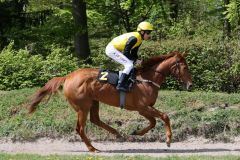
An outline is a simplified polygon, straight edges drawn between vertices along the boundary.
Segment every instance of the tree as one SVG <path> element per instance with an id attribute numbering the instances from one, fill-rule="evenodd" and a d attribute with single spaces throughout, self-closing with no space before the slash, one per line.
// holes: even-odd
<path id="1" fill-rule="evenodd" d="M 86 2 L 83 0 L 72 0 L 72 4 L 73 10 L 72 12 L 75 23 L 76 31 L 74 41 L 75 50 L 77 54 L 79 57 L 84 59 L 88 57 L 90 54 L 89 42 L 88 35 L 87 19 L 86 10 Z"/>
<path id="2" fill-rule="evenodd" d="M 28 3 L 28 0 L 8 0 L 10 1 L 2 0 L 4 1 L 0 1 L 0 48 L 3 48 L 8 43 L 7 39 L 7 32 L 13 28 L 23 28 L 24 26 L 24 17 L 21 15 L 25 8 Z"/>
<path id="3" fill-rule="evenodd" d="M 171 20 L 172 18 L 175 22 L 177 20 L 178 16 L 178 6 L 179 8 L 178 2 L 179 4 L 178 0 L 169 0 L 170 6 L 170 14 Z"/>

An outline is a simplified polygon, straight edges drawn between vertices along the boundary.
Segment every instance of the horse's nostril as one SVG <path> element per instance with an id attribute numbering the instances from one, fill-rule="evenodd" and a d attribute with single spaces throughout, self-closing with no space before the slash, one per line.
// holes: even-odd
<path id="1" fill-rule="evenodd" d="M 188 87 L 191 89 L 192 88 L 192 84 Z"/>
<path id="2" fill-rule="evenodd" d="M 192 85 L 191 83 L 188 87 L 189 91 L 190 90 L 192 89 Z"/>
<path id="3" fill-rule="evenodd" d="M 192 83 L 188 83 L 187 88 L 187 90 L 191 90 L 192 88 Z"/>

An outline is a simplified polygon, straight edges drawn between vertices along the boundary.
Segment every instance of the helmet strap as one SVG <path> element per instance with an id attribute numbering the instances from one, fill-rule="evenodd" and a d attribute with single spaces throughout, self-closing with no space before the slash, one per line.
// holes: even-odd
<path id="1" fill-rule="evenodd" d="M 144 34 L 146 33 L 142 30 L 137 32 L 141 35 L 141 38 L 144 39 Z"/>

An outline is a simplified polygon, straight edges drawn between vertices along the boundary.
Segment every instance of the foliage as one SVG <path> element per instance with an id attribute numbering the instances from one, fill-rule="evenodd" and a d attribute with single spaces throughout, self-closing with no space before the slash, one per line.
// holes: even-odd
<path id="1" fill-rule="evenodd" d="M 29 2 L 28 7 L 27 5 L 27 10 L 28 12 L 39 11 L 49 9 L 59 9 L 59 7 L 65 3 L 69 3 L 72 1 L 70 0 L 61 0 L 61 2 L 60 2 L 57 0 L 41 0 L 41 2 L 37 0 L 28 0 Z"/>
<path id="2" fill-rule="evenodd" d="M 240 71 L 239 60 L 240 58 L 238 52 L 239 49 L 238 42 L 234 40 L 228 43 L 219 43 L 218 38 L 214 39 L 210 38 L 209 39 L 198 37 L 193 39 L 188 38 L 184 38 L 173 40 L 163 41 L 162 43 L 156 42 L 148 42 L 143 44 L 139 53 L 141 59 L 146 59 L 154 55 L 165 54 L 174 50 L 185 51 L 189 52 L 187 59 L 193 78 L 194 88 L 198 90 L 206 90 L 232 92 L 238 92 L 240 87 L 239 75 Z M 53 45 L 48 49 L 51 50 L 45 54 L 50 54 L 44 58 L 39 55 L 35 55 L 31 56 L 27 50 L 14 50 L 11 45 L 0 53 L 1 66 L 0 68 L 1 74 L 1 89 L 5 90 L 36 86 L 41 86 L 52 77 L 65 75 L 70 72 L 78 68 L 90 67 L 103 68 L 110 68 L 114 70 L 121 69 L 119 65 L 108 58 L 105 54 L 105 47 L 110 39 L 107 38 L 103 39 L 90 41 L 92 53 L 91 58 L 92 63 L 87 65 L 85 61 L 78 61 L 73 57 L 69 49 L 64 49 L 59 46 Z M 162 88 L 175 89 L 180 89 L 182 88 L 176 80 L 170 77 L 162 86 Z M 7 72 L 12 65 L 11 74 Z M 21 56 L 25 57 L 25 59 L 18 57 Z M 228 47 L 232 45 L 232 49 Z"/>
<path id="3" fill-rule="evenodd" d="M 76 30 L 72 15 L 72 7 L 71 0 L 63 0 L 61 3 L 55 0 L 49 1 L 45 1 L 28 0 L 28 5 L 19 12 L 19 16 L 24 12 L 29 13 L 48 9 L 52 10 L 52 14 L 46 17 L 46 19 L 38 25 L 31 25 L 27 27 L 23 27 L 17 22 L 6 23 L 7 27 L 1 26 L 0 31 L 1 45 L 6 46 L 7 43 L 14 41 L 14 45 L 11 50 L 3 50 L 0 57 L 2 57 L 0 66 L 3 79 L 1 79 L 0 88 L 6 90 L 41 85 L 51 77 L 58 75 L 64 75 L 74 68 L 89 67 L 121 69 L 117 63 L 111 61 L 105 54 L 105 48 L 109 41 L 114 37 L 129 30 L 135 30 L 138 23 L 143 20 L 147 20 L 154 24 L 155 31 L 151 33 L 153 41 L 143 43 L 139 52 L 141 58 L 145 59 L 153 55 L 164 54 L 172 50 L 189 51 L 188 61 L 193 77 L 195 89 L 200 90 L 206 90 L 230 92 L 239 92 L 240 80 L 240 67 L 239 62 L 240 58 L 239 49 L 239 25 L 240 21 L 239 14 L 239 0 L 230 0 L 230 3 L 224 6 L 224 0 L 197 0 L 189 1 L 179 0 L 177 4 L 177 14 L 175 19 L 171 18 L 171 15 L 174 11 L 171 6 L 173 1 L 159 1 L 153 0 L 149 1 L 143 0 L 138 1 L 126 0 L 117 1 L 101 0 L 91 0 L 87 1 L 88 30 L 89 34 L 91 53 L 90 61 L 89 59 L 76 63 L 73 43 Z M 223 37 L 223 31 L 224 19 L 228 19 L 231 23 L 232 37 L 228 39 Z M 180 85 L 170 78 L 167 81 L 162 87 L 172 89 L 179 89 Z M 66 55 L 73 55 L 66 60 L 61 61 L 62 55 L 56 56 L 62 52 Z M 32 72 L 39 69 L 36 68 L 40 68 L 44 70 L 40 77 Z M 7 65 L 14 66 L 12 71 L 5 71 Z M 36 63 L 38 64 L 32 68 L 24 68 L 23 63 L 27 66 L 32 66 Z M 59 67 L 61 62 L 67 70 Z M 8 63 L 4 61 L 10 59 Z M 56 72 L 59 68 L 61 72 Z M 71 61 L 68 67 L 68 61 Z M 26 58 L 19 58 L 21 56 Z M 7 75 L 8 72 L 12 73 Z"/>
<path id="4" fill-rule="evenodd" d="M 237 23 L 238 19 L 239 21 L 240 6 L 240 2 L 237 0 L 233 0 L 228 4 L 225 6 L 227 7 L 226 11 L 223 12 L 224 15 L 225 13 L 225 18 L 229 20 L 232 24 Z"/>
<path id="5" fill-rule="evenodd" d="M 20 50 L 17 52 L 13 50 L 13 43 L 12 43 L 2 51 L 0 55 L 0 61 L 1 65 L 0 70 L 0 90 L 15 89 L 29 87 L 33 87 L 39 83 L 39 75 L 40 74 L 35 71 L 41 70 L 40 69 L 43 64 L 42 63 L 42 57 L 37 55 L 36 56 L 32 56 L 25 50 Z"/>
<path id="6" fill-rule="evenodd" d="M 0 64 L 1 62 L 0 71 L 0 90 L 6 90 L 23 88 L 37 86 L 42 85 L 52 77 L 55 76 L 61 76 L 66 74 L 76 69 L 77 67 L 77 63 L 76 58 L 73 58 L 71 54 L 69 55 L 69 49 L 63 49 L 53 45 L 51 49 L 51 53 L 45 59 L 39 55 L 32 55 L 26 50 L 19 49 L 18 51 L 13 49 L 13 41 L 9 46 L 4 49 L 0 54 Z"/>
<path id="7" fill-rule="evenodd" d="M 52 45 L 56 45 L 60 46 L 64 48 L 74 48 L 71 46 L 73 37 L 74 30 L 73 19 L 70 11 L 61 9 L 56 9 L 52 15 L 52 16 L 48 17 L 46 21 L 43 25 L 37 27 L 27 28 L 21 30 L 17 30 L 13 27 L 9 32 L 5 33 L 8 34 L 9 39 L 12 39 L 15 43 L 15 48 L 27 48 L 27 49 L 30 53 L 31 54 L 39 54 L 44 56 L 44 57 L 48 55 L 51 51 Z"/>
<path id="8" fill-rule="evenodd" d="M 142 58 L 145 58 L 154 55 L 164 54 L 174 50 L 184 51 L 188 51 L 187 61 L 191 72 L 193 77 L 193 81 L 195 89 L 202 90 L 224 91 L 227 92 L 238 92 L 240 86 L 239 82 L 240 72 L 238 67 L 239 65 L 239 52 L 238 54 L 239 47 L 238 42 L 234 40 L 228 43 L 222 43 L 215 35 L 214 39 L 212 38 L 207 39 L 203 37 L 191 38 L 181 38 L 174 40 L 163 41 L 162 43 L 148 43 L 143 45 L 141 53 L 145 53 Z M 166 82 L 168 87 L 179 88 L 175 81 L 171 80 Z M 230 45 L 233 48 L 229 48 Z M 163 86 L 166 87 L 166 85 Z"/>

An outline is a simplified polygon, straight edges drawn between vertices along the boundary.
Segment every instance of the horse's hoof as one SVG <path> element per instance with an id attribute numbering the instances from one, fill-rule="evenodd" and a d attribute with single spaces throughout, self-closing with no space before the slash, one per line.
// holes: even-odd
<path id="1" fill-rule="evenodd" d="M 124 137 L 120 135 L 117 135 L 116 138 L 119 139 Z"/>
<path id="2" fill-rule="evenodd" d="M 169 142 L 166 143 L 168 148 L 169 147 L 171 146 L 171 143 Z"/>
<path id="3" fill-rule="evenodd" d="M 130 135 L 137 135 L 137 131 L 135 131 L 137 130 L 133 131 Z"/>
<path id="4" fill-rule="evenodd" d="M 98 153 L 102 152 L 101 151 L 93 147 L 91 147 L 90 149 L 89 147 L 89 152 Z"/>
<path id="5" fill-rule="evenodd" d="M 93 152 L 96 153 L 100 153 L 101 151 L 97 149 Z"/>
<path id="6" fill-rule="evenodd" d="M 125 141 L 125 138 L 122 136 L 117 136 L 116 139 L 117 142 L 121 142 Z"/>

